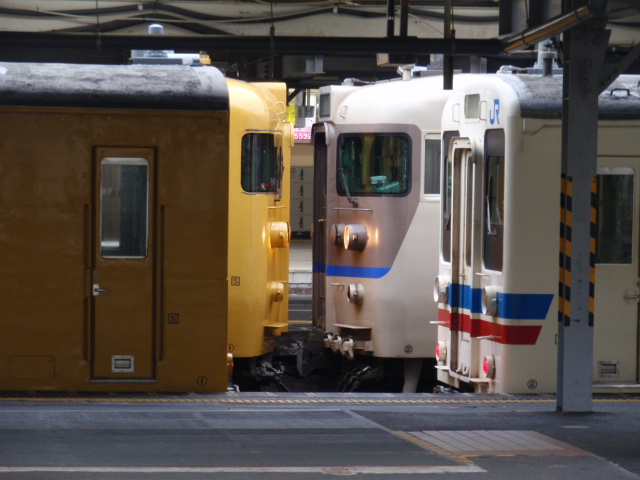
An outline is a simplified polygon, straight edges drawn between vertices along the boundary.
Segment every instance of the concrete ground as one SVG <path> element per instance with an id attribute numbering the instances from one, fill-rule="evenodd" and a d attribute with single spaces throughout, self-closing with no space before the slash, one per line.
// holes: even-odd
<path id="1" fill-rule="evenodd" d="M 94 480 L 137 479 L 172 480 L 221 479 L 302 480 L 347 476 L 365 479 L 408 479 L 443 478 L 472 480 L 481 479 L 599 480 L 640 478 L 640 396 L 620 395 L 596 396 L 591 414 L 557 414 L 555 397 L 454 394 L 383 394 L 239 393 L 160 395 L 34 394 L 5 393 L 0 396 L 0 479 L 25 480 L 89 479 Z"/>

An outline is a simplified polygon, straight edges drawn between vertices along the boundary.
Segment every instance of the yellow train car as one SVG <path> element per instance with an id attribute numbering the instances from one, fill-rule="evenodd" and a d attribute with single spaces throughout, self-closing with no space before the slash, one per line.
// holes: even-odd
<path id="1" fill-rule="evenodd" d="M 251 84 L 227 78 L 231 108 L 230 124 L 229 221 L 229 321 L 228 350 L 234 357 L 234 381 L 243 386 L 256 386 L 274 379 L 274 371 L 269 364 L 276 337 L 288 330 L 288 286 L 290 230 L 289 223 L 289 192 L 290 158 L 293 137 L 291 124 L 286 122 L 286 85 L 282 83 L 267 83 Z"/>
<path id="2" fill-rule="evenodd" d="M 0 390 L 145 391 L 225 391 L 227 386 L 227 348 L 229 172 L 229 92 L 224 76 L 214 68 L 29 64 L 0 64 Z"/>

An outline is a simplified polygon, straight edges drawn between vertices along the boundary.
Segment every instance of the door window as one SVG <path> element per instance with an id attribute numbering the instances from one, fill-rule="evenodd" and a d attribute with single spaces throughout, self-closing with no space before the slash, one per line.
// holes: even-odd
<path id="1" fill-rule="evenodd" d="M 442 143 L 442 166 L 441 197 L 441 205 L 442 213 L 441 226 L 442 230 L 441 235 L 441 244 L 443 260 L 446 262 L 451 262 L 451 236 L 452 232 L 451 225 L 453 185 L 453 163 L 450 161 L 449 156 L 451 145 L 454 139 L 459 136 L 459 132 L 455 131 L 443 132 Z"/>
<path id="2" fill-rule="evenodd" d="M 101 256 L 108 257 L 141 258 L 147 256 L 148 234 L 148 211 L 149 169 L 148 160 L 141 158 L 104 158 L 101 163 L 101 199 L 100 226 Z"/>
<path id="3" fill-rule="evenodd" d="M 632 168 L 622 168 L 610 169 L 611 173 L 598 175 L 599 182 L 598 187 L 599 206 L 598 211 L 598 234 L 596 246 L 596 262 L 606 264 L 631 264 L 633 259 L 633 250 L 632 246 L 633 228 L 634 177 Z"/>
<path id="4" fill-rule="evenodd" d="M 435 140 L 425 139 L 425 146 L 424 169 L 424 194 L 440 194 L 440 187 L 439 183 L 440 179 L 440 163 L 441 151 L 440 153 L 441 144 L 440 140 Z"/>

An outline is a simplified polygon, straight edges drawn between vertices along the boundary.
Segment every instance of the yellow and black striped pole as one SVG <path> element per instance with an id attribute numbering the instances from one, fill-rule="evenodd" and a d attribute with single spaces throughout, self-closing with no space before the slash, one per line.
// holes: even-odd
<path id="1" fill-rule="evenodd" d="M 561 183 L 560 241 L 560 257 L 559 284 L 558 321 L 564 323 L 565 326 L 570 326 L 571 320 L 572 253 L 573 203 L 573 183 L 570 177 L 562 174 Z M 597 222 L 598 194 L 598 178 L 593 176 L 591 184 L 590 241 L 590 254 L 589 309 L 588 323 L 591 328 L 594 324 L 595 265 L 596 257 Z"/>
<path id="2" fill-rule="evenodd" d="M 597 237 L 598 233 L 597 222 L 599 200 L 598 193 L 599 190 L 598 177 L 592 177 L 591 198 L 591 211 L 590 234 L 590 272 L 589 295 L 590 299 L 589 310 L 589 326 L 593 328 L 594 322 L 595 296 L 595 269 L 596 259 Z"/>

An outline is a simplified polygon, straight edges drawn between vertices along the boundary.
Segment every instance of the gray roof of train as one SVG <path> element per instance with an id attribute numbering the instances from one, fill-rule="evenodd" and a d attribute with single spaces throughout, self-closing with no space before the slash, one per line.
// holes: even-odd
<path id="1" fill-rule="evenodd" d="M 229 111 L 229 96 L 225 78 L 217 68 L 204 67 L 145 65 L 89 65 L 67 64 L 0 63 L 0 105 L 15 106 L 100 108 L 205 111 Z"/>
<path id="2" fill-rule="evenodd" d="M 519 99 L 522 116 L 528 118 L 561 118 L 562 108 L 562 94 L 563 78 L 561 74 L 550 77 L 532 74 L 528 75 L 522 74 L 498 74 L 497 76 L 512 87 Z M 640 113 L 640 75 L 622 75 L 599 96 L 599 119 L 640 119 Z M 612 89 L 622 89 L 616 91 L 614 95 L 611 94 Z"/>

